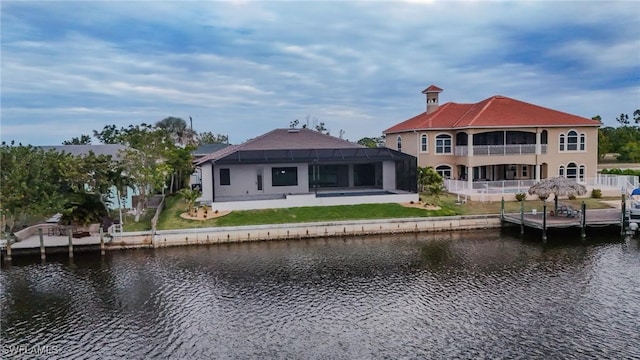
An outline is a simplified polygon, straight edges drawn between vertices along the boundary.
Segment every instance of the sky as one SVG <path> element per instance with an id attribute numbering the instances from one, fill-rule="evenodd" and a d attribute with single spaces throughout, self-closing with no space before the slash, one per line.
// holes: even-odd
<path id="1" fill-rule="evenodd" d="M 599 114 L 606 126 L 615 126 L 620 113 L 632 114 L 640 105 L 640 7 L 635 1 L 531 1 L 367 1 L 202 1 L 1 1 L 0 6 L 0 140 L 36 145 L 55 145 L 109 125 L 151 124 L 170 116 L 191 120 L 195 131 L 227 134 L 231 143 L 237 144 L 276 128 L 285 128 L 296 119 L 302 124 L 323 122 L 331 134 L 353 141 L 381 135 L 384 129 L 425 111 L 425 97 L 420 91 L 433 84 L 443 89 L 439 102 L 475 103 L 497 94 L 589 118 Z"/>

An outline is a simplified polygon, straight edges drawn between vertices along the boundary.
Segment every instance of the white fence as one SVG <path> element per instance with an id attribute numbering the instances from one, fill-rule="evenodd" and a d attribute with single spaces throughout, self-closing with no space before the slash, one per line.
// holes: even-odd
<path id="1" fill-rule="evenodd" d="M 472 200 L 486 201 L 495 199 L 486 195 L 496 195 L 511 194 L 527 192 L 529 188 L 537 182 L 536 180 L 514 180 L 492 181 L 476 181 L 472 182 L 471 187 L 467 181 L 453 180 L 445 179 L 445 186 L 448 192 L 460 195 L 470 196 Z M 611 192 L 630 194 L 633 189 L 640 187 L 640 182 L 637 176 L 618 175 L 606 174 L 599 174 L 594 178 L 587 178 L 578 182 L 590 188 L 597 188 Z"/>

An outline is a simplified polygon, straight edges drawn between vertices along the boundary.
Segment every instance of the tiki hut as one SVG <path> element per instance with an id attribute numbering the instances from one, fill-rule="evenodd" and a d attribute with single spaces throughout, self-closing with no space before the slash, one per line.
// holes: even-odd
<path id="1" fill-rule="evenodd" d="M 552 193 L 555 199 L 554 204 L 554 213 L 557 213 L 558 207 L 558 196 L 580 196 L 587 193 L 585 186 L 579 184 L 573 179 L 568 179 L 564 177 L 554 177 L 545 179 L 529 188 L 528 193 L 531 195 L 536 195 L 542 198 L 548 198 Z"/>

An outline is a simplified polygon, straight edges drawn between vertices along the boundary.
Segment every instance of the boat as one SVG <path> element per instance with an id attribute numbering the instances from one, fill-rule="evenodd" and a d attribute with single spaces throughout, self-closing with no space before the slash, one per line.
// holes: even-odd
<path id="1" fill-rule="evenodd" d="M 637 188 L 632 191 L 630 199 L 631 199 L 630 207 L 628 211 L 629 215 L 629 222 L 632 223 L 640 223 L 640 188 Z"/>

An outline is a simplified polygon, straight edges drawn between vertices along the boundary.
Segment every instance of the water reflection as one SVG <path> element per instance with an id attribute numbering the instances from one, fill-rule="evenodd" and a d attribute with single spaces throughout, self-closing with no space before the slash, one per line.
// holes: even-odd
<path id="1" fill-rule="evenodd" d="M 16 346 L 54 346 L 58 353 L 49 353 L 47 358 L 259 358 L 513 358 L 517 357 L 566 358 L 637 357 L 640 310 L 640 251 L 636 240 L 612 243 L 600 240 L 582 245 L 578 242 L 544 247 L 536 242 L 490 232 L 474 232 L 250 243 L 109 253 L 104 257 L 82 254 L 71 263 L 65 258 L 48 258 L 47 263 L 16 262 L 0 274 L 1 309 L 0 333 L 5 344 L 4 355 Z"/>

